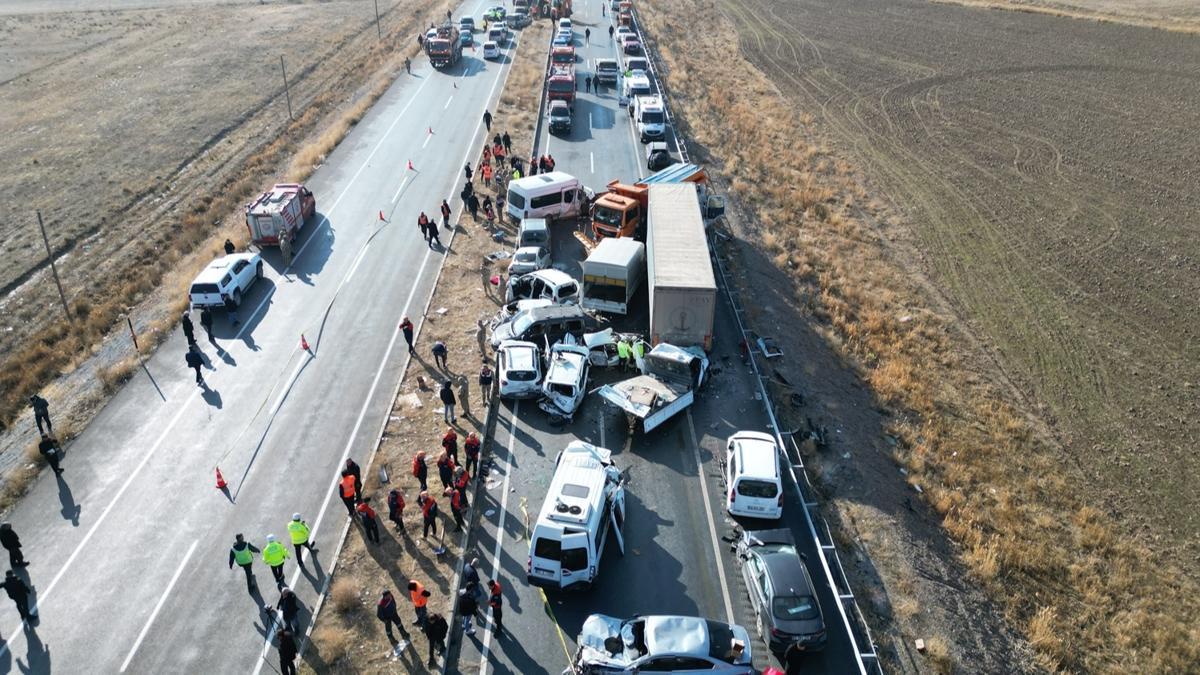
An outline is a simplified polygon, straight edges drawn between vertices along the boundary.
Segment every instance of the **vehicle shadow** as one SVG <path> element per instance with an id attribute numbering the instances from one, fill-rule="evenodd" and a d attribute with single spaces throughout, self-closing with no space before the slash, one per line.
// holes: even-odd
<path id="1" fill-rule="evenodd" d="M 313 285 L 312 277 L 320 274 L 332 255 L 336 238 L 335 224 L 326 216 L 319 212 L 314 214 L 312 222 L 301 231 L 301 236 L 294 245 L 294 257 L 291 266 L 285 270 L 278 248 L 273 248 L 264 252 L 264 260 L 269 259 L 273 268 L 290 281 L 288 274 L 294 276 L 303 283 Z"/>

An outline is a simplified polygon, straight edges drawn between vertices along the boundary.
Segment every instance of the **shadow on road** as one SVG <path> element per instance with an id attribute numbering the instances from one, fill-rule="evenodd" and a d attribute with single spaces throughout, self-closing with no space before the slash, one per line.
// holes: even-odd
<path id="1" fill-rule="evenodd" d="M 72 491 L 68 483 L 63 479 L 61 475 L 57 475 L 56 480 L 58 487 L 60 502 L 62 506 L 61 513 L 64 519 L 71 521 L 73 527 L 78 527 L 80 523 L 80 518 L 82 506 L 75 502 Z"/>

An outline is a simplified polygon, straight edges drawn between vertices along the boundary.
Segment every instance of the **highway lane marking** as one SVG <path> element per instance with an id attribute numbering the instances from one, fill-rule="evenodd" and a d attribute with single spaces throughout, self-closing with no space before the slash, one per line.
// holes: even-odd
<path id="1" fill-rule="evenodd" d="M 124 661 L 119 672 L 125 672 L 135 654 L 142 643 L 155 619 L 162 608 L 196 548 L 199 540 L 194 540 L 184 558 L 177 568 L 168 585 L 159 599 Z"/>
<path id="2" fill-rule="evenodd" d="M 443 108 L 443 110 L 449 109 L 448 108 L 453 100 L 454 96 L 452 94 L 448 99 Z"/>
<path id="3" fill-rule="evenodd" d="M 339 285 L 338 289 L 335 291 L 334 295 L 335 299 L 341 289 L 353 276 L 364 259 L 366 253 L 369 249 L 370 240 L 368 240 L 367 244 L 362 247 L 355 258 L 350 269 Z"/>
<path id="4" fill-rule="evenodd" d="M 492 558 L 492 579 L 498 579 L 501 567 L 499 562 L 504 532 L 504 525 L 507 513 L 507 505 L 509 490 L 509 484 L 512 472 L 511 460 L 514 448 L 520 400 L 514 402 L 512 412 L 507 450 L 505 473 L 502 488 L 499 516 L 496 533 L 496 540 Z M 480 667 L 480 674 L 487 673 L 488 659 L 490 652 L 490 644 L 493 632 L 487 629 L 484 636 L 481 650 Z"/>
<path id="5" fill-rule="evenodd" d="M 699 445 L 690 408 L 687 412 L 688 426 L 703 495 L 703 501 L 707 517 L 717 570 L 726 613 L 727 623 L 734 624 L 734 615 L 723 564 L 722 563 L 720 546 L 711 504 L 710 496 L 699 451 Z"/>
<path id="6" fill-rule="evenodd" d="M 392 198 L 390 203 L 394 204 L 400 195 L 409 179 L 409 176 L 405 176 L 405 178 L 401 182 L 398 188 Z"/>
<path id="7" fill-rule="evenodd" d="M 594 153 L 589 151 L 590 169 L 591 173 L 593 174 L 595 173 L 594 162 Z"/>

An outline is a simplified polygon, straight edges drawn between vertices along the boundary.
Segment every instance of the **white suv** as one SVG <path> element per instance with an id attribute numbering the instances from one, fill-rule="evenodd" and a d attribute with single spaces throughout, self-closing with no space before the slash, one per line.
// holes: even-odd
<path id="1" fill-rule="evenodd" d="M 542 367 L 538 348 L 534 343 L 512 340 L 507 340 L 501 343 L 497 351 L 497 370 L 499 378 L 499 396 L 503 399 L 537 397 L 541 395 Z"/>
<path id="2" fill-rule="evenodd" d="M 235 304 L 239 305 L 250 288 L 263 274 L 263 264 L 258 254 L 247 252 L 231 254 L 215 260 L 206 267 L 194 280 L 190 288 L 189 297 L 193 308 L 224 306 L 226 297 L 232 298 Z"/>
<path id="3" fill-rule="evenodd" d="M 634 99 L 633 115 L 640 140 L 643 144 L 652 141 L 660 141 L 665 139 L 665 109 L 661 97 L 657 96 L 639 96 Z"/>

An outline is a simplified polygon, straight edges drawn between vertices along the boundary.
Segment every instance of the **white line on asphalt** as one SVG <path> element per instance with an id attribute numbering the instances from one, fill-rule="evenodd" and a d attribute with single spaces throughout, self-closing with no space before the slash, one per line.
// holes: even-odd
<path id="1" fill-rule="evenodd" d="M 301 359 L 288 379 L 287 383 L 281 390 L 267 417 L 272 417 L 278 412 L 279 408 L 289 392 L 300 371 L 308 361 L 305 359 Z"/>
<path id="2" fill-rule="evenodd" d="M 338 288 L 335 292 L 334 297 L 336 298 L 338 292 L 344 284 L 348 282 L 355 273 L 364 259 L 366 253 L 369 249 L 369 238 L 366 246 L 365 244 L 356 256 L 350 269 L 343 279 Z"/>
<path id="3" fill-rule="evenodd" d="M 119 672 L 125 672 L 135 654 L 142 643 L 155 619 L 185 568 L 199 541 L 195 539 L 184 558 L 177 568 L 168 585 L 155 606 L 150 616 L 129 652 L 121 667 Z"/>
<path id="4" fill-rule="evenodd" d="M 507 513 L 507 503 L 509 492 L 509 483 L 512 471 L 511 460 L 514 448 L 516 424 L 518 420 L 519 400 L 514 402 L 509 433 L 509 438 L 503 484 L 501 488 L 501 496 L 499 518 L 496 533 L 496 540 L 492 558 L 492 579 L 498 579 L 500 567 L 499 559 L 502 548 L 505 521 Z M 479 674 L 486 675 L 492 634 L 492 630 L 485 630 L 482 647 Z"/>
<path id="5" fill-rule="evenodd" d="M 589 151 L 590 169 L 591 173 L 595 174 L 594 161 L 594 153 L 590 152 Z"/>
<path id="6" fill-rule="evenodd" d="M 453 100 L 454 96 L 452 95 L 451 95 L 445 104 L 443 108 L 443 110 L 448 109 L 448 108 Z"/>
<path id="7" fill-rule="evenodd" d="M 390 201 L 394 204 L 400 195 L 410 176 L 406 176 L 401 182 L 397 190 Z"/>
<path id="8" fill-rule="evenodd" d="M 717 570 L 726 613 L 726 619 L 729 624 L 734 623 L 733 609 L 721 557 L 721 552 L 706 479 L 699 451 L 699 446 L 695 430 L 691 411 L 687 410 L 687 416 L 688 426 L 699 478 L 703 494 L 703 501 L 709 527 L 714 554 L 714 560 Z"/>

